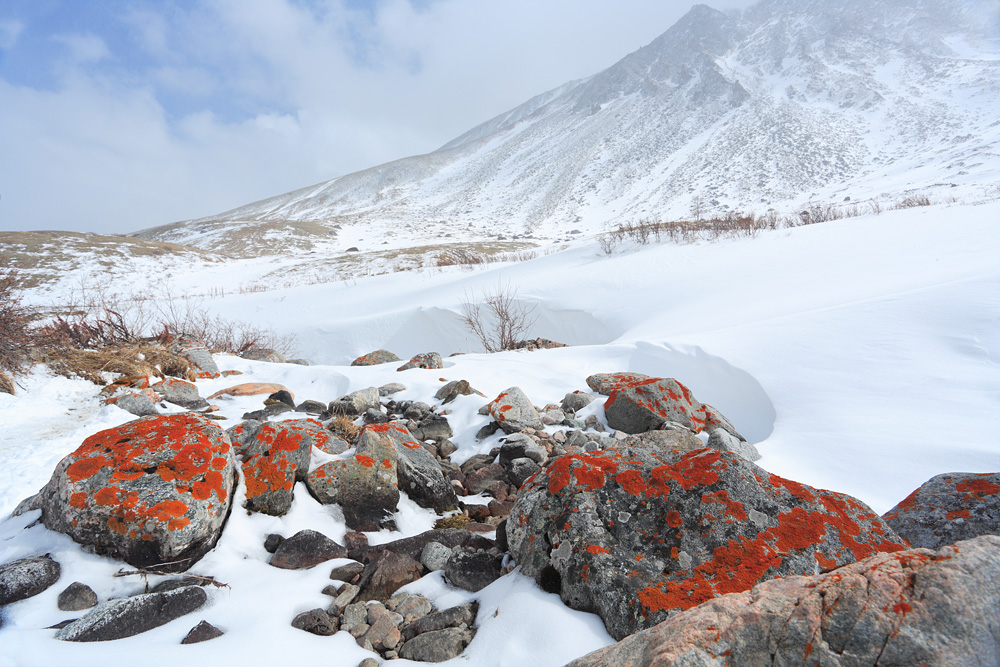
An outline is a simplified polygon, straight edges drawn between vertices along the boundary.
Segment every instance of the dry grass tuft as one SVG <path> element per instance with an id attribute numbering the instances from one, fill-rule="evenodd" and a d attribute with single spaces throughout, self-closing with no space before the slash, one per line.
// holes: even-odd
<path id="1" fill-rule="evenodd" d="M 49 366 L 52 371 L 65 377 L 80 377 L 102 386 L 108 382 L 105 374 L 109 373 L 121 376 L 145 376 L 161 378 L 171 376 L 193 381 L 195 376 L 188 361 L 171 353 L 157 345 L 131 345 L 129 346 L 107 347 L 97 350 L 83 350 L 70 347 L 51 347 L 39 350 L 39 360 Z"/>
<path id="2" fill-rule="evenodd" d="M 329 430 L 346 441 L 353 446 L 356 442 L 361 431 L 361 427 L 355 424 L 352 417 L 346 415 L 336 416 L 328 426 Z"/>
<path id="3" fill-rule="evenodd" d="M 439 519 L 435 522 L 434 527 L 436 529 L 460 529 L 464 528 L 466 524 L 470 522 L 471 518 L 465 514 L 455 514 L 455 515 Z"/>
<path id="4" fill-rule="evenodd" d="M 13 383 L 11 379 L 7 374 L 0 370 L 0 393 L 5 393 L 13 395 L 15 392 Z"/>

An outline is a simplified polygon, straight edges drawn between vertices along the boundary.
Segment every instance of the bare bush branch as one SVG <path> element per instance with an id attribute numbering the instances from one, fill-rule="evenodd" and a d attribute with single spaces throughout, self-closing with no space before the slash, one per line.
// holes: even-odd
<path id="1" fill-rule="evenodd" d="M 533 314 L 536 307 L 526 305 L 517 300 L 517 289 L 499 281 L 491 292 L 482 292 L 479 300 L 473 300 L 467 295 L 462 307 L 464 323 L 480 342 L 488 353 L 515 349 L 517 344 L 534 324 L 538 317 Z"/>

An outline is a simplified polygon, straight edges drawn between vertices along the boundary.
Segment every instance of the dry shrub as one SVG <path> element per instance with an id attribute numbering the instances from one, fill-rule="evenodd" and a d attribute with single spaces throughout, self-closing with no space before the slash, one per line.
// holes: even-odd
<path id="1" fill-rule="evenodd" d="M 910 195 L 897 202 L 895 206 L 896 209 L 902 209 L 916 207 L 929 206 L 931 205 L 931 201 L 929 197 L 925 195 Z"/>
<path id="2" fill-rule="evenodd" d="M 438 519 L 434 525 L 434 529 L 461 529 L 465 527 L 465 525 L 471 521 L 471 517 L 465 514 L 456 514 L 451 516 Z"/>
<path id="3" fill-rule="evenodd" d="M 4 372 L 0 370 L 0 392 L 9 394 L 13 395 L 15 392 L 13 383 L 10 377 Z"/>
<path id="4" fill-rule="evenodd" d="M 355 424 L 352 417 L 345 415 L 335 417 L 328 426 L 329 431 L 342 438 L 350 444 L 354 445 L 361 431 L 361 427 Z"/>
<path id="5" fill-rule="evenodd" d="M 462 307 L 464 324 L 479 340 L 487 352 L 495 352 L 516 349 L 518 342 L 525 338 L 525 334 L 534 324 L 537 319 L 533 314 L 534 306 L 529 307 L 517 301 L 517 290 L 508 284 L 498 283 L 492 292 L 481 292 L 481 299 L 473 301 L 467 294 Z"/>
<path id="6" fill-rule="evenodd" d="M 66 377 L 80 377 L 102 386 L 107 384 L 106 373 L 124 376 L 145 376 L 163 378 L 168 375 L 193 381 L 195 377 L 188 362 L 181 358 L 156 345 L 133 345 L 127 346 L 106 347 L 99 350 L 83 350 L 70 347 L 48 347 L 39 351 L 39 360 L 46 364 L 53 372 Z"/>
<path id="7" fill-rule="evenodd" d="M 23 371 L 28 359 L 28 354 L 33 345 L 31 337 L 30 313 L 21 303 L 16 274 L 13 270 L 0 271 L 0 369 L 14 374 Z"/>

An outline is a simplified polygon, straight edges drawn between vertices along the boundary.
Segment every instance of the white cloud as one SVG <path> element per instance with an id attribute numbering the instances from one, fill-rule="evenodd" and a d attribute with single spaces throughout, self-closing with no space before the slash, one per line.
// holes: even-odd
<path id="1" fill-rule="evenodd" d="M 115 64 L 129 60 L 128 44 L 107 44 L 94 33 L 58 37 L 77 65 L 60 77 L 60 87 L 52 93 L 0 82 L 0 141 L 6 157 L 0 163 L 0 229 L 56 228 L 122 232 L 210 214 L 408 155 L 430 151 L 478 124 L 568 80 L 593 74 L 664 32 L 690 6 L 651 0 L 610 3 L 600 0 L 439 0 L 417 9 L 407 0 L 385 0 L 369 11 L 348 9 L 344 0 L 204 0 L 184 13 L 175 7 L 169 13 L 131 12 L 122 18 L 148 64 L 141 77 L 116 71 Z"/>
<path id="2" fill-rule="evenodd" d="M 111 53 L 106 44 L 100 37 L 91 33 L 84 34 L 74 34 L 56 35 L 52 37 L 53 40 L 63 45 L 67 48 L 70 60 L 75 64 L 86 64 L 95 63 L 110 57 Z"/>
<path id="3" fill-rule="evenodd" d="M 24 24 L 19 21 L 0 21 L 0 49 L 7 50 L 13 48 L 19 36 L 24 28 Z"/>

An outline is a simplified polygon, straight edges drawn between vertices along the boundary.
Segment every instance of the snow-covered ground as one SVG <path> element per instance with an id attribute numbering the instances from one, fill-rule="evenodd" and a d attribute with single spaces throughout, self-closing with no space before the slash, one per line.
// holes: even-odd
<path id="1" fill-rule="evenodd" d="M 593 372 L 627 370 L 681 379 L 699 399 L 718 407 L 761 450 L 763 468 L 804 483 L 853 494 L 882 514 L 933 474 L 1000 471 L 1000 217 L 1000 201 L 978 205 L 923 207 L 766 233 L 757 238 L 674 246 L 621 247 L 607 257 L 592 238 L 579 241 L 566 250 L 519 264 L 401 273 L 205 300 L 205 305 L 227 317 L 270 325 L 297 338 L 297 354 L 315 362 L 311 367 L 258 363 L 220 355 L 221 367 L 242 370 L 244 377 L 198 382 L 202 396 L 239 381 L 280 381 L 302 399 L 330 400 L 349 391 L 394 381 L 407 385 L 401 397 L 426 400 L 445 380 L 466 379 L 489 397 L 518 384 L 537 405 L 559 401 L 567 391 L 586 390 L 585 378 Z M 288 626 L 294 614 L 330 603 L 321 593 L 330 567 L 292 573 L 267 566 L 263 536 L 311 527 L 340 541 L 346 527 L 299 486 L 290 516 L 280 519 L 234 511 L 219 546 L 194 568 L 231 586 L 210 591 L 209 607 L 135 638 L 93 645 L 61 643 L 45 628 L 68 616 L 56 610 L 55 597 L 73 580 L 91 585 L 102 599 L 142 589 L 141 579 L 110 576 L 124 565 L 85 553 L 66 537 L 29 525 L 36 513 L 0 522 L 0 563 L 48 551 L 64 566 L 61 580 L 42 595 L 4 608 L 0 642 L 0 664 L 21 665 L 238 660 L 252 664 L 318 658 L 331 667 L 353 667 L 368 655 L 345 633 L 319 638 Z M 451 589 L 437 573 L 409 586 L 446 606 L 478 597 L 480 632 L 456 665 L 558 665 L 612 641 L 596 616 L 574 612 L 515 572 L 475 595 Z M 132 418 L 118 408 L 99 405 L 96 386 L 34 372 L 16 397 L 0 395 L 0 516 L 44 484 L 58 460 L 95 432 Z M 484 355 L 460 322 L 461 302 L 507 284 L 540 316 L 531 334 L 570 343 L 572 348 Z M 402 356 L 428 351 L 471 353 L 445 359 L 445 369 L 396 372 L 395 365 L 359 368 L 346 365 L 361 354 L 384 346 Z M 487 419 L 475 413 L 483 398 L 463 397 L 451 408 L 458 462 L 496 445 L 497 436 L 477 443 L 473 435 Z M 250 262 L 209 266 L 174 278 L 174 293 L 195 292 L 214 285 L 232 292 L 254 269 Z M 202 644 L 180 647 L 179 641 L 201 617 L 226 631 L 225 637 Z M 404 501 L 398 519 L 402 535 L 429 529 L 434 516 Z M 260 396 L 218 401 L 230 424 L 259 404 Z M 372 535 L 372 542 L 394 539 L 397 535 Z"/>

